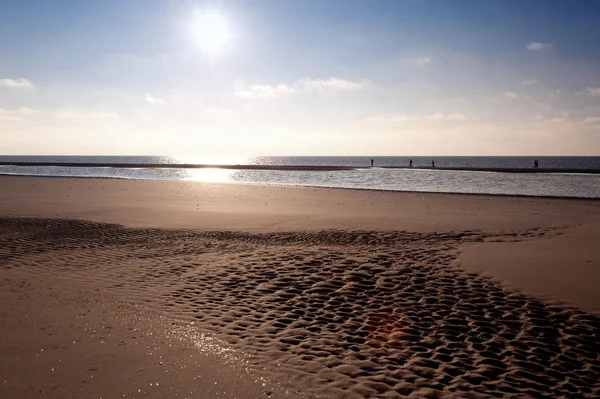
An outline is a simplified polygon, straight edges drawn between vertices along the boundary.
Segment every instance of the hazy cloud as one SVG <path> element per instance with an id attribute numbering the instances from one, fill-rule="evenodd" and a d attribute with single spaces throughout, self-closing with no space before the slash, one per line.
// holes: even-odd
<path id="1" fill-rule="evenodd" d="M 535 126 L 559 125 L 562 125 L 571 122 L 570 118 L 566 117 L 560 117 L 558 118 L 548 118 L 550 119 L 543 118 L 534 123 Z"/>
<path id="2" fill-rule="evenodd" d="M 432 61 L 433 60 L 429 57 L 421 57 L 423 58 L 414 59 L 410 60 L 410 63 L 415 66 L 420 68 L 425 66 L 426 65 L 431 63 Z"/>
<path id="3" fill-rule="evenodd" d="M 600 117 L 589 117 L 585 118 L 584 122 L 588 124 L 600 124 Z"/>
<path id="4" fill-rule="evenodd" d="M 146 94 L 145 99 L 146 102 L 150 104 L 158 105 L 162 105 L 166 104 L 166 101 L 160 98 L 156 97 L 155 97 L 151 94 Z"/>
<path id="5" fill-rule="evenodd" d="M 586 94 L 595 97 L 599 97 L 600 95 L 600 88 L 593 88 L 587 87 L 584 92 Z"/>
<path id="6" fill-rule="evenodd" d="M 353 91 L 360 90 L 366 87 L 367 82 L 356 82 L 332 77 L 328 79 L 316 79 L 304 78 L 296 81 L 289 85 L 285 84 L 271 85 L 238 85 L 234 92 L 235 97 L 245 99 L 256 99 L 275 98 L 287 96 L 295 94 L 320 92 L 329 91 Z"/>
<path id="7" fill-rule="evenodd" d="M 529 42 L 531 43 L 527 44 L 526 48 L 531 51 L 539 51 L 553 47 L 552 46 L 552 45 L 548 43 L 534 42 Z"/>
<path id="8" fill-rule="evenodd" d="M 201 107 L 201 111 L 206 114 L 229 114 L 233 112 L 232 109 L 228 108 L 223 108 L 207 107 L 203 107 L 202 109 Z"/>
<path id="9" fill-rule="evenodd" d="M 435 113 L 426 116 L 425 119 L 432 120 L 465 120 L 469 119 L 468 117 L 460 113 L 445 114 L 441 113 Z"/>
<path id="10" fill-rule="evenodd" d="M 563 90 L 561 89 L 557 89 L 559 90 L 556 90 L 550 93 L 550 97 L 553 98 L 557 97 L 558 96 L 563 93 Z"/>
<path id="11" fill-rule="evenodd" d="M 363 89 L 366 85 L 366 82 L 356 82 L 332 77 L 326 80 L 319 80 L 321 79 L 314 80 L 306 78 L 298 81 L 294 82 L 293 87 L 297 89 L 328 90 L 326 89 L 339 90 L 350 91 Z"/>
<path id="12" fill-rule="evenodd" d="M 3 78 L 5 79 L 0 79 L 0 87 L 12 88 L 23 89 L 28 89 L 33 88 L 35 87 L 32 82 L 26 79 L 22 78 L 15 79 Z"/>
<path id="13" fill-rule="evenodd" d="M 533 79 L 527 79 L 522 81 L 522 85 L 528 86 L 532 86 L 537 84 L 538 82 L 537 80 Z"/>
<path id="14" fill-rule="evenodd" d="M 442 113 L 435 113 L 421 116 L 408 116 L 403 114 L 388 116 L 389 117 L 382 116 L 370 117 L 365 120 L 368 122 L 383 122 L 387 123 L 394 122 L 404 122 L 424 120 L 427 121 L 462 121 L 470 119 L 474 119 L 463 115 L 465 114 L 457 113 L 446 114 Z"/>
<path id="15" fill-rule="evenodd" d="M 55 114 L 57 118 L 66 119 L 108 119 L 117 118 L 120 116 L 117 113 L 103 109 L 94 109 L 82 108 L 74 106 L 69 106 L 58 110 Z"/>
<path id="16" fill-rule="evenodd" d="M 0 120 L 4 120 L 19 121 L 25 120 L 27 116 L 31 115 L 34 112 L 31 109 L 22 107 L 14 110 L 5 109 L 0 107 Z"/>
<path id="17" fill-rule="evenodd" d="M 268 85 L 250 85 L 243 88 L 239 88 L 235 90 L 234 95 L 235 96 L 242 99 L 257 99 L 274 98 L 289 95 L 294 93 L 294 89 L 290 86 L 283 84 L 274 86 Z"/>
<path id="18" fill-rule="evenodd" d="M 404 115 L 393 115 L 395 116 L 390 116 L 386 117 L 382 116 L 370 117 L 365 120 L 368 122 L 404 122 L 413 121 L 417 119 L 416 117 Z"/>
<path id="19" fill-rule="evenodd" d="M 504 93 L 504 95 L 506 98 L 512 99 L 516 99 L 518 98 L 517 94 L 516 94 L 513 92 L 508 92 Z"/>

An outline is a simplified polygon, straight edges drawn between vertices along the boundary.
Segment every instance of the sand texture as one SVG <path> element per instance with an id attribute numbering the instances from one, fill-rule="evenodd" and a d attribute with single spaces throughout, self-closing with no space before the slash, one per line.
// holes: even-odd
<path id="1" fill-rule="evenodd" d="M 111 224 L 49 219 L 1 218 L 0 250 L 1 268 L 6 273 L 84 286 L 120 301 L 143 306 L 171 318 L 194 322 L 194 327 L 211 333 L 232 349 L 246 355 L 248 369 L 274 381 L 283 381 L 289 392 L 301 391 L 308 396 L 330 398 L 456 397 L 465 398 L 504 397 L 600 397 L 600 317 L 566 306 L 552 305 L 513 290 L 489 278 L 466 272 L 452 264 L 462 245 L 515 238 L 533 240 L 558 234 L 555 229 L 544 228 L 519 231 L 515 236 L 468 231 L 440 233 L 341 231 L 255 233 L 129 228 Z"/>
<path id="2" fill-rule="evenodd" d="M 385 192 L 182 182 L 0 177 L 0 398 L 291 398 L 600 398 L 600 300 L 598 292 L 600 201 Z"/>
<path id="3" fill-rule="evenodd" d="M 48 273 L 24 274 L 3 270 L 0 285 L 0 398 L 30 398 L 234 398 L 239 399 L 302 398 L 289 390 L 272 383 L 260 375 L 251 373 L 246 366 L 244 356 L 229 349 L 213 337 L 201 332 L 190 323 L 152 311 L 146 307 L 126 303 L 99 290 L 97 286 L 62 278 L 57 279 Z"/>

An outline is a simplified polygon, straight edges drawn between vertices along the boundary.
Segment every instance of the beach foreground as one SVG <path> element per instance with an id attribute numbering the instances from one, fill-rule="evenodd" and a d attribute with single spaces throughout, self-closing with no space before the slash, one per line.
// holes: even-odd
<path id="1" fill-rule="evenodd" d="M 2 191 L 0 198 L 0 354 L 0 396 L 13 398 L 46 397 L 308 397 L 339 398 L 382 397 L 391 398 L 414 397 L 596 397 L 600 395 L 599 309 L 600 254 L 595 245 L 600 241 L 600 201 L 403 193 L 173 182 L 1 177 Z"/>

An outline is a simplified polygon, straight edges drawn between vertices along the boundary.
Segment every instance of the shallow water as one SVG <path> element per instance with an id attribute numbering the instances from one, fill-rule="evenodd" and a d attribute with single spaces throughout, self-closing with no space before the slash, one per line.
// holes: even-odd
<path id="1" fill-rule="evenodd" d="M 325 171 L 241 170 L 211 169 L 169 169 L 64 167 L 42 166 L 29 167 L 19 166 L 0 166 L 0 174 L 72 177 L 96 177 L 162 180 L 187 180 L 205 182 L 272 184 L 401 191 L 517 195 L 590 198 L 600 198 L 600 175 L 582 174 L 528 174 L 463 171 L 406 169 L 380 169 L 376 166 L 398 166 L 407 165 L 410 158 L 406 157 L 373 157 L 376 168 L 361 168 L 353 170 Z M 0 157 L 0 161 L 90 162 L 159 163 L 252 164 L 289 165 L 358 166 L 370 164 L 370 158 L 361 157 L 183 157 L 179 158 L 169 157 Z M 540 167 L 557 168 L 600 168 L 600 157 L 412 157 L 414 167 L 425 166 L 433 158 L 439 167 L 480 167 L 509 168 L 530 167 L 535 159 L 539 159 Z"/>

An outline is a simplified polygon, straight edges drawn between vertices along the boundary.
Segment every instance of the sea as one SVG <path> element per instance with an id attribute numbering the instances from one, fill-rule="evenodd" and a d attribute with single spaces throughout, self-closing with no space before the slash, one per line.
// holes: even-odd
<path id="1" fill-rule="evenodd" d="M 394 156 L 386 157 L 304 156 L 271 156 L 255 157 L 202 155 L 177 157 L 167 156 L 0 156 L 0 162 L 118 163 L 151 164 L 269 165 L 343 166 L 356 167 L 350 170 L 316 171 L 225 169 L 214 168 L 200 169 L 155 168 L 23 166 L 0 166 L 0 174 L 56 177 L 106 178 L 161 180 L 178 180 L 206 182 L 283 185 L 416 192 L 459 193 L 522 196 L 585 198 L 600 198 L 600 175 L 583 173 L 508 173 L 455 170 L 418 169 L 419 166 L 430 166 L 434 160 L 436 167 L 476 168 L 531 168 L 538 159 L 540 168 L 573 169 L 600 169 L 600 157 L 461 157 L 420 156 L 410 157 Z M 407 166 L 412 158 L 413 168 L 392 169 L 380 168 L 386 166 Z M 369 167 L 372 158 L 375 166 Z"/>

